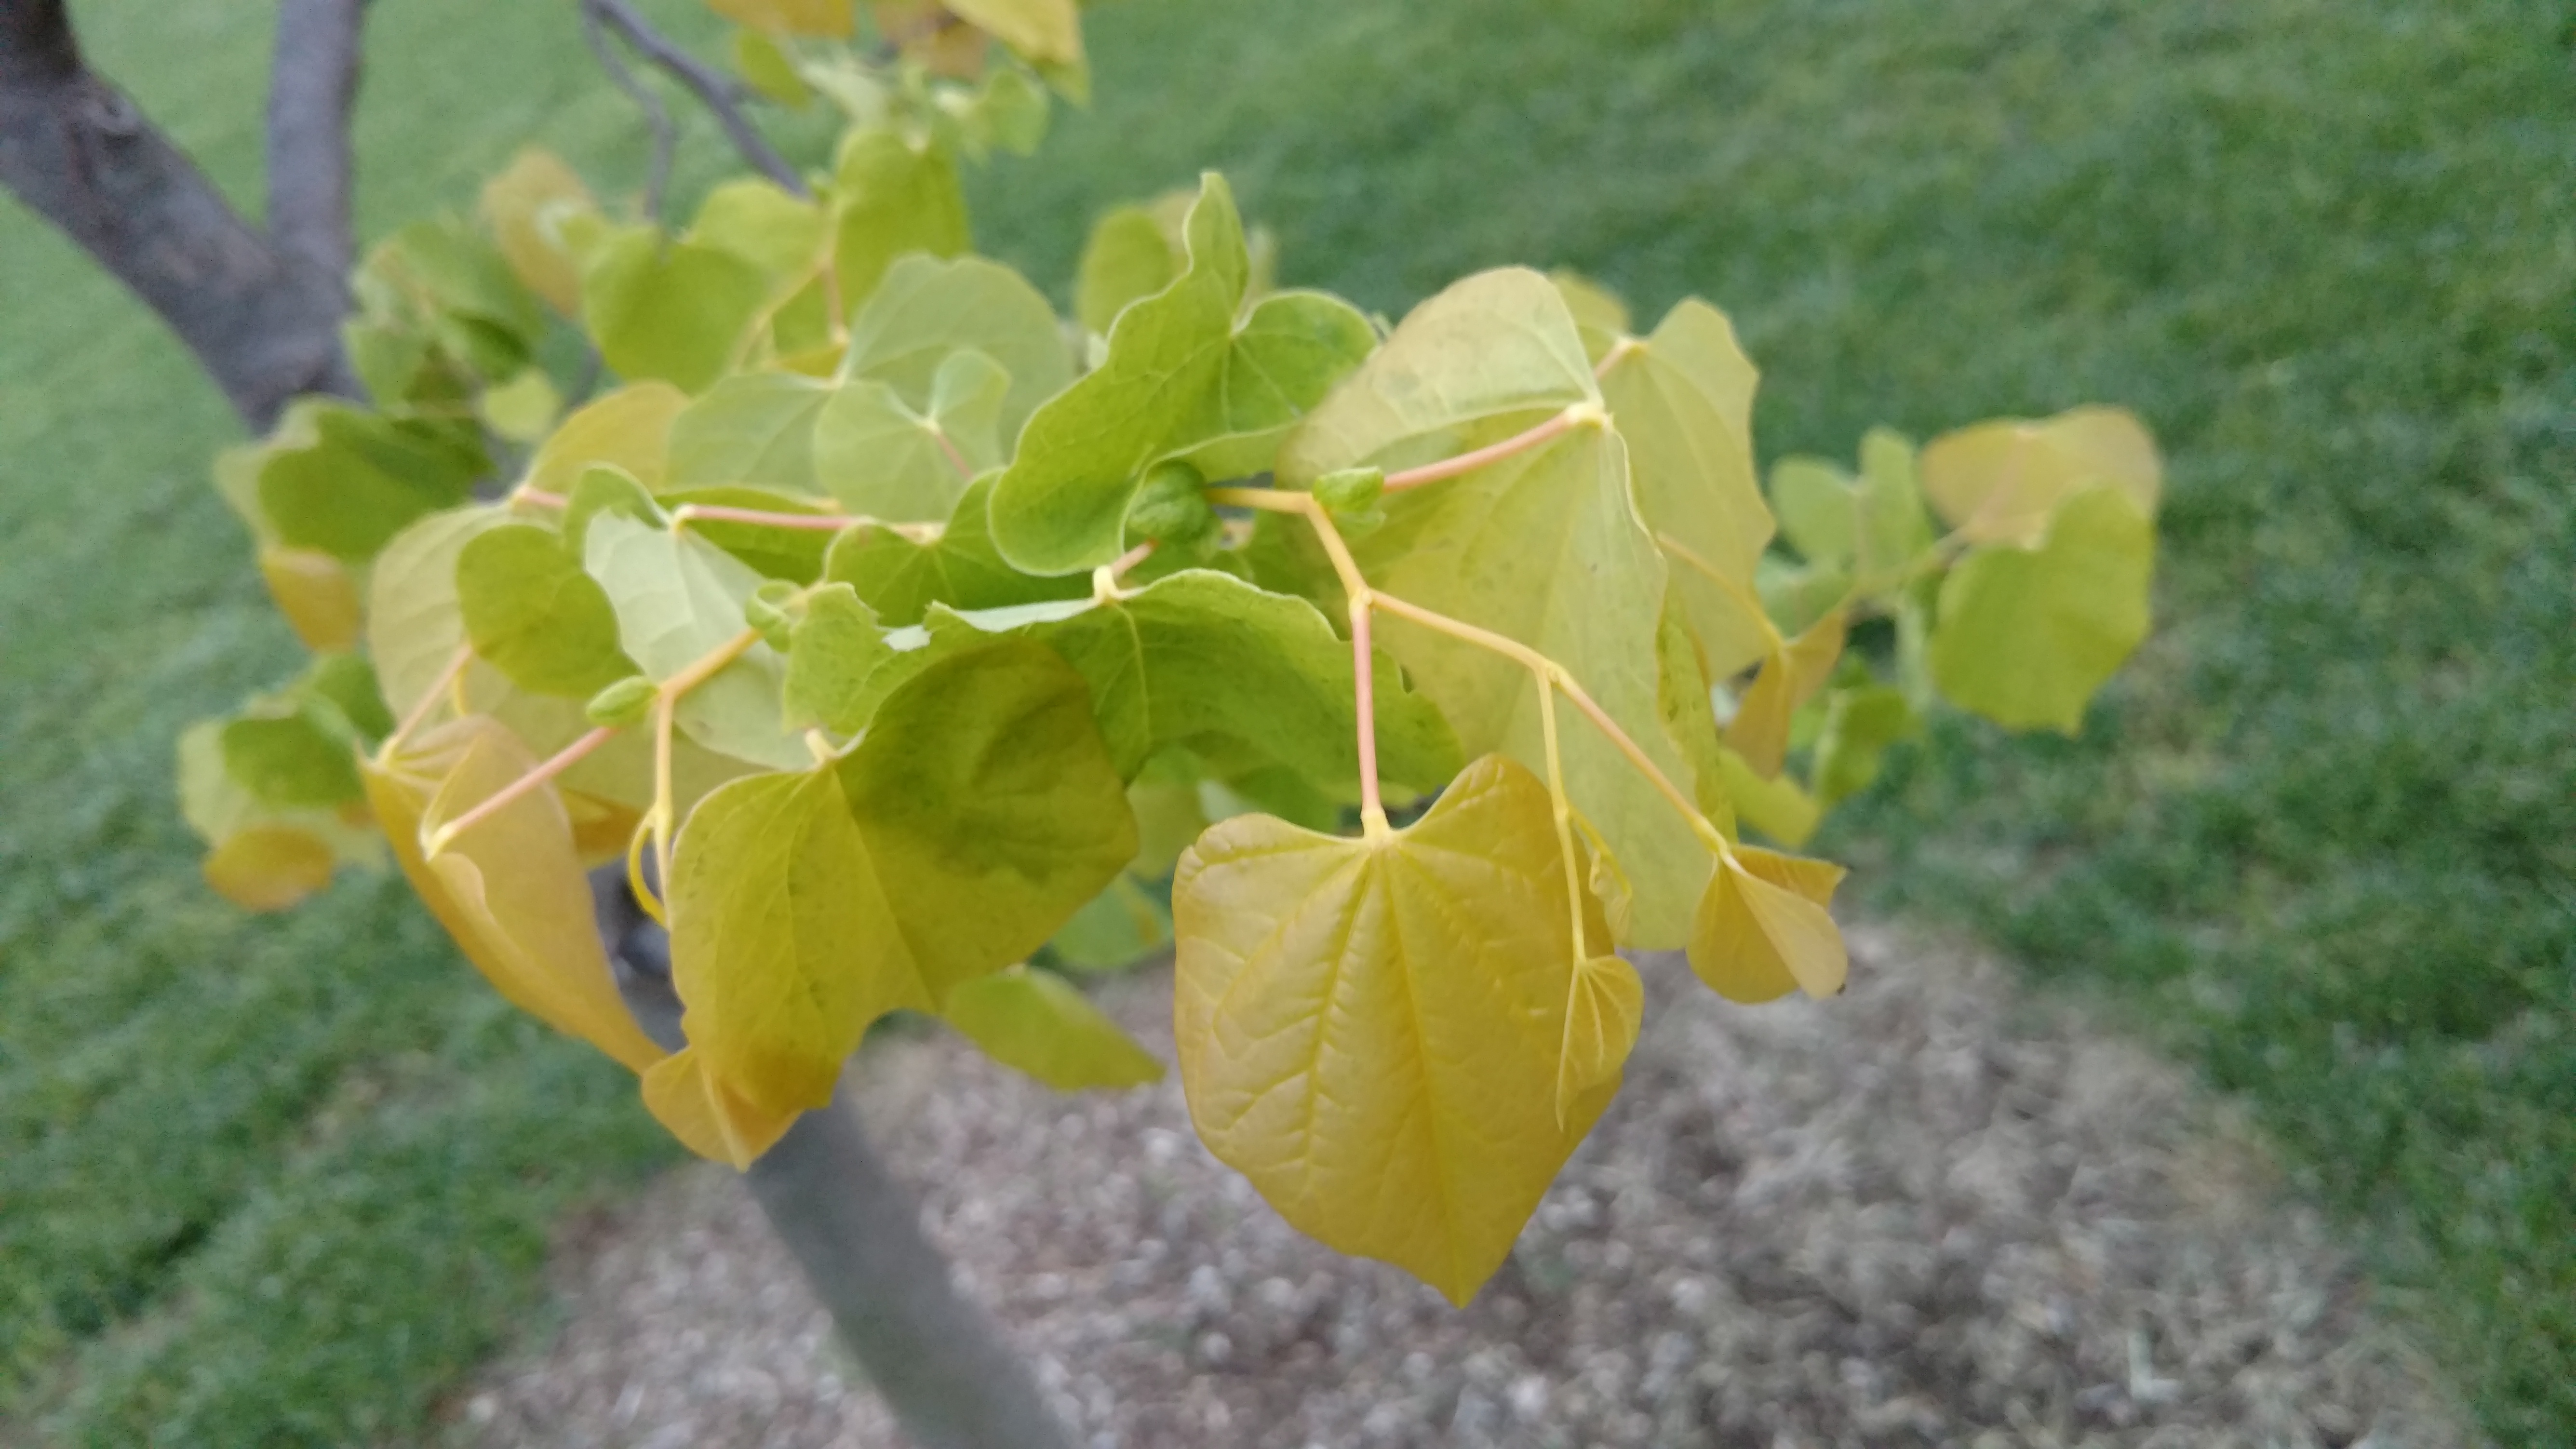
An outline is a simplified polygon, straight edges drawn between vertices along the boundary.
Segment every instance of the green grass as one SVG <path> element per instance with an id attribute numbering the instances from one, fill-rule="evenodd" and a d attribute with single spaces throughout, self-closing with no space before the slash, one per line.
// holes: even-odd
<path id="1" fill-rule="evenodd" d="M 1003 161 L 973 183 L 985 244 L 1062 292 L 1089 215 L 1221 166 L 1284 243 L 1284 274 L 1393 312 L 1468 269 L 1515 260 L 1582 267 L 1651 310 L 1694 290 L 1730 309 L 1765 369 L 1761 449 L 1845 452 L 1874 421 L 1925 434 L 1980 416 L 2117 400 L 2149 417 L 2172 457 L 2157 637 L 2072 742 L 1944 723 L 1835 832 L 1875 905 L 1968 921 L 2050 980 L 2103 997 L 2252 1105 L 2315 1195 L 2336 1210 L 2502 1444 L 2576 1443 L 2576 214 L 2576 33 L 2564 4 L 2521 0 L 2175 0 L 2151 7 L 2092 0 L 1628 0 L 1380 5 L 1131 0 L 1094 12 L 1101 102 L 1032 161 Z M 23 215 L 0 209 L 0 513 L 17 542 L 0 591 L 0 1285 L 0 1360 L 35 1376 L 75 1442 L 328 1442 L 398 1433 L 527 1297 L 547 1215 L 659 1153 L 614 1072 L 496 1013 L 391 887 L 354 886 L 284 921 L 242 922 L 205 896 L 167 802 L 169 734 L 284 667 L 287 641 L 259 609 L 235 533 L 199 482 L 224 419 L 171 343 Z M 369 225 L 456 203 L 530 131 L 612 177 L 637 175 L 643 145 L 551 6 L 382 4 L 362 135 Z M 175 15 L 86 7 L 103 60 L 237 190 L 254 176 L 262 4 L 231 0 Z"/>

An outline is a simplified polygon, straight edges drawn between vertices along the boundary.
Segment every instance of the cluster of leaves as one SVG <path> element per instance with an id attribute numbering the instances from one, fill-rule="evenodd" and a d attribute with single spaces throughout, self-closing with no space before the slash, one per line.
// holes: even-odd
<path id="1" fill-rule="evenodd" d="M 1047 83 L 1080 85 L 1070 3 L 880 4 L 872 51 L 830 0 L 731 0 L 744 70 L 781 95 L 827 94 L 854 118 L 833 170 L 804 197 L 757 179 L 720 186 L 684 229 L 613 217 L 560 162 L 531 153 L 488 187 L 482 220 L 414 226 L 370 257 L 350 338 L 380 407 L 309 403 L 218 473 L 258 542 L 263 576 L 318 660 L 296 685 L 186 737 L 182 773 L 214 883 L 249 906 L 279 907 L 385 851 L 500 992 L 637 1071 L 647 1105 L 695 1151 L 746 1165 L 830 1090 L 869 1024 L 899 1009 L 938 1015 L 999 1059 L 1068 1089 L 1151 1081 L 1161 1066 L 1036 959 L 1105 967 L 1177 943 L 1177 1059 L 1199 1131 L 1294 1223 L 1343 1250 L 1395 1261 L 1461 1302 L 1493 1271 L 1564 1159 L 1613 1095 L 1639 1027 L 1643 984 L 1619 950 L 1681 950 L 1708 986 L 1740 1002 L 1839 991 L 1847 961 L 1827 908 L 1842 871 L 1743 840 L 1741 826 L 1793 849 L 1938 698 L 2012 726 L 2065 728 L 2145 634 L 2158 464 L 2135 421 L 2106 409 L 1968 428 L 1922 448 L 1873 433 L 1856 471 L 1790 458 L 1758 487 L 1749 425 L 1757 374 L 1716 309 L 1687 300 L 1641 337 L 1616 299 L 1582 279 L 1507 268 L 1462 280 L 1392 328 L 1325 294 L 1277 289 L 1223 182 L 1105 219 L 1085 255 L 1070 323 L 1017 273 L 973 255 L 954 168 L 984 144 L 1034 142 Z M 640 898 L 668 923 L 688 1045 L 668 1054 L 633 1025 L 593 926 L 586 870 L 623 857 Z M 617 385 L 573 407 L 537 359 L 552 327 L 576 327 Z"/>

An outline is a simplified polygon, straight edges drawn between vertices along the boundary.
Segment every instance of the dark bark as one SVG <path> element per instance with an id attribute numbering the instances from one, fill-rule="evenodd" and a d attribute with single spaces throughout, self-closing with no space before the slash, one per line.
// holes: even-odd
<path id="1" fill-rule="evenodd" d="M 687 88 L 716 117 L 742 158 L 792 195 L 803 197 L 810 194 L 804 180 L 743 113 L 741 89 L 660 34 L 624 0 L 582 0 L 585 14 L 612 29 L 649 61 Z"/>
<path id="2" fill-rule="evenodd" d="M 313 264 L 334 279 L 346 277 L 354 266 L 352 187 L 353 167 L 351 123 L 359 81 L 364 0 L 280 0 L 266 131 L 269 233 L 278 248 Z"/>
<path id="3" fill-rule="evenodd" d="M 358 388 L 341 352 L 337 328 L 345 306 L 341 274 L 281 249 L 241 218 L 199 170 L 120 92 L 86 68 L 61 0 L 0 0 L 0 183 L 58 228 L 154 310 L 192 352 L 251 428 L 264 431 L 291 397 L 312 391 L 356 395 Z"/>
<path id="4" fill-rule="evenodd" d="M 1047 1407 L 1023 1364 L 988 1318 L 954 1289 L 945 1259 L 920 1231 L 918 1205 L 871 1148 L 851 1101 L 846 1075 L 830 1107 L 808 1113 L 747 1173 L 747 1185 L 834 1319 L 841 1336 L 909 1435 L 925 1449 L 1072 1449 L 1073 1440 Z M 668 936 L 632 905 L 621 870 L 613 867 L 594 875 L 603 935 L 615 944 L 621 989 L 646 1032 L 670 1050 L 682 1045 L 681 1008 L 668 976 Z"/>

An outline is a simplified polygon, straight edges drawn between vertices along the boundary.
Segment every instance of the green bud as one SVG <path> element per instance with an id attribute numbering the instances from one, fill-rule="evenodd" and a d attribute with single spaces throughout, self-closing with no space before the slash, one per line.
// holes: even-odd
<path id="1" fill-rule="evenodd" d="M 659 686 L 651 679 L 638 675 L 622 679 L 601 690 L 586 704 L 586 715 L 593 725 L 609 728 L 624 728 L 641 724 L 649 717 Z"/>
<path id="2" fill-rule="evenodd" d="M 1345 537 L 1354 538 L 1363 537 L 1375 532 L 1387 522 L 1387 514 L 1381 509 L 1370 508 L 1356 511 L 1334 513 L 1334 520 L 1339 530 Z"/>
<path id="3" fill-rule="evenodd" d="M 1218 520 L 1204 493 L 1204 478 L 1195 467 L 1177 460 L 1163 462 L 1148 470 L 1127 516 L 1129 534 L 1162 543 L 1185 545 L 1207 537 L 1218 528 Z"/>
<path id="4" fill-rule="evenodd" d="M 1355 513 L 1369 509 L 1378 501 L 1384 491 L 1385 475 L 1382 469 L 1370 467 L 1335 470 L 1316 479 L 1311 490 L 1314 497 L 1334 514 Z"/>
<path id="5" fill-rule="evenodd" d="M 786 606 L 795 596 L 795 588 L 780 581 L 771 581 L 743 602 L 745 622 L 774 648 L 784 652 L 789 646 L 794 621 Z"/>

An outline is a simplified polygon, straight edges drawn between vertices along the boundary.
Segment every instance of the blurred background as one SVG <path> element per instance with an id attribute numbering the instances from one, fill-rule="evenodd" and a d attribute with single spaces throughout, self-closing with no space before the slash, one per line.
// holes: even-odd
<path id="1" fill-rule="evenodd" d="M 2113 401 L 2144 416 L 2169 454 L 2156 634 L 2073 739 L 2018 739 L 1955 715 L 1911 746 L 1816 847 L 1856 866 L 1849 912 L 1991 949 L 2045 999 L 2068 1000 L 2222 1092 L 2486 1434 L 2502 1445 L 2576 1444 L 2576 17 L 2562 0 L 1915 0 L 1122 1 L 1090 12 L 1098 100 L 1032 158 L 970 173 L 978 242 L 1065 299 L 1091 217 L 1221 168 L 1281 243 L 1281 276 L 1393 314 L 1466 271 L 1514 261 L 1577 268 L 1623 291 L 1646 319 L 1694 291 L 1730 311 L 1763 371 L 1757 449 L 1845 457 L 1872 423 L 1924 437 L 1972 419 Z M 512 1011 L 462 967 L 398 880 L 352 880 L 287 917 L 245 918 L 205 889 L 171 790 L 176 730 L 281 674 L 295 653 L 206 477 L 210 452 L 236 435 L 219 397 L 144 310 L 15 202 L 0 200 L 0 1207 L 0 1443 L 412 1443 L 458 1421 L 461 1383 L 544 1311 L 546 1252 L 573 1212 L 623 1200 L 677 1159 L 617 1068 Z M 581 44 L 570 5 L 505 0 L 379 0 L 358 120 L 362 236 L 472 197 L 523 142 L 554 146 L 612 196 L 641 183 L 649 139 Z M 75 3 L 90 55 L 247 208 L 256 208 L 271 8 L 265 0 Z M 682 200 L 731 167 L 704 114 L 682 106 Z M 672 0 L 644 7 L 675 34 L 720 55 L 712 17 Z M 825 131 L 790 118 L 778 131 L 818 158 Z"/>

